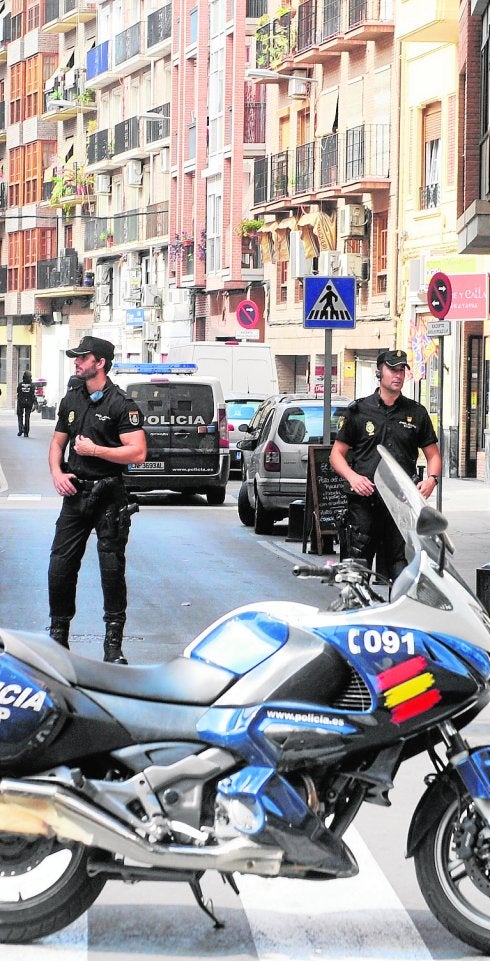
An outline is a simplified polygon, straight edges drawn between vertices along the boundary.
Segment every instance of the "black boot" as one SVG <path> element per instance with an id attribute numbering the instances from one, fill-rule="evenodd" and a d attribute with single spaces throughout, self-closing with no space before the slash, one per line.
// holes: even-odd
<path id="1" fill-rule="evenodd" d="M 69 618 L 56 617 L 52 617 L 49 631 L 50 637 L 62 646 L 69 649 L 69 645 L 68 640 L 69 636 L 70 620 Z"/>
<path id="2" fill-rule="evenodd" d="M 128 664 L 127 660 L 124 656 L 122 650 L 122 642 L 124 625 L 116 621 L 110 621 L 106 623 L 106 633 L 104 643 L 104 661 L 124 665 Z"/>

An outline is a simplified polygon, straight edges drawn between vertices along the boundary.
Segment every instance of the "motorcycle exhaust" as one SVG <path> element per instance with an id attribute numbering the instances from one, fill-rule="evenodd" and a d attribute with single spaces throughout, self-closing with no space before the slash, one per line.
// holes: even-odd
<path id="1" fill-rule="evenodd" d="M 263 847 L 243 838 L 237 837 L 216 846 L 157 845 L 149 842 L 127 828 L 114 818 L 80 798 L 56 783 L 30 782 L 5 778 L 0 781 L 0 832 L 51 837 L 73 841 L 146 864 L 171 870 L 198 871 L 215 870 L 221 873 L 249 873 L 265 876 L 279 876 L 284 851 L 277 847 Z"/>

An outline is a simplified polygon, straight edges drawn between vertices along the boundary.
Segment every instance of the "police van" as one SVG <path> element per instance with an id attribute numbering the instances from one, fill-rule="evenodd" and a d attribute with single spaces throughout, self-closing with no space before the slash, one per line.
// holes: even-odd
<path id="1" fill-rule="evenodd" d="M 204 494 L 209 505 L 220 505 L 224 503 L 230 467 L 229 439 L 225 405 L 221 384 L 215 377 L 198 377 L 196 364 L 121 363 L 113 363 L 110 377 L 139 405 L 144 417 L 144 426 L 147 442 L 147 460 L 142 464 L 130 464 L 125 468 L 124 481 L 128 490 L 133 493 L 169 491 L 191 494 Z"/>

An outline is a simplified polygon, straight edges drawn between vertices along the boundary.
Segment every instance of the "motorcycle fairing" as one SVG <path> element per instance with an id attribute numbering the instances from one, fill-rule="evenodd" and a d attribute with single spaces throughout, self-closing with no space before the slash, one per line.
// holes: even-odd
<path id="1" fill-rule="evenodd" d="M 271 656 L 288 641 L 289 629 L 286 620 L 274 617 L 259 608 L 239 609 L 219 621 L 201 634 L 186 650 L 187 657 L 195 658 L 225 668 L 237 676 L 241 676 Z"/>
<path id="2" fill-rule="evenodd" d="M 55 696 L 52 690 L 48 690 L 47 685 L 34 672 L 27 669 L 13 658 L 4 653 L 0 658 L 0 762 L 15 760 L 30 752 L 38 750 L 54 739 L 62 724 L 64 707 L 62 699 Z"/>

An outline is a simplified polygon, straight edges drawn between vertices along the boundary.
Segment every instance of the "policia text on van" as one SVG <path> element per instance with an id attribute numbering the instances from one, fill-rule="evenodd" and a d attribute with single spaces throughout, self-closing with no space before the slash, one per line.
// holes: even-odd
<path id="1" fill-rule="evenodd" d="M 144 428 L 147 439 L 147 459 L 144 464 L 129 464 L 124 474 L 124 482 L 131 492 L 153 492 L 166 490 L 191 494 L 204 494 L 211 506 L 224 503 L 230 466 L 229 443 L 225 404 L 220 383 L 216 378 L 199 375 L 195 364 L 117 364 L 113 365 L 113 378 L 138 405 L 144 416 Z"/>

